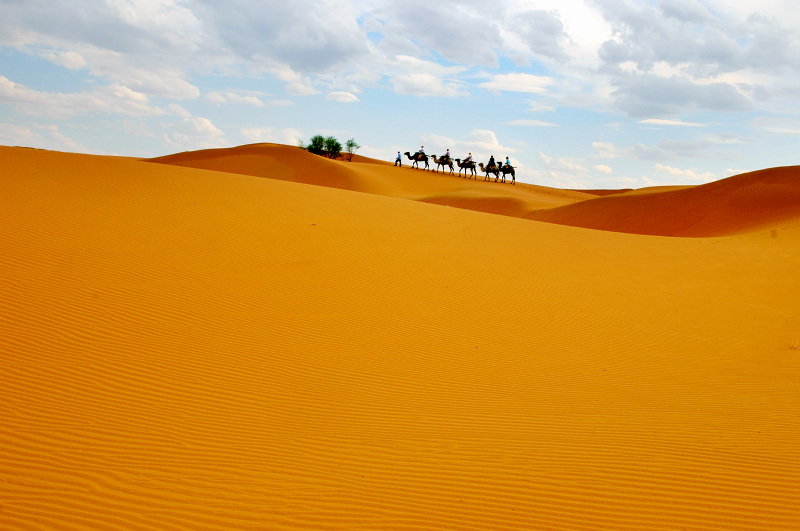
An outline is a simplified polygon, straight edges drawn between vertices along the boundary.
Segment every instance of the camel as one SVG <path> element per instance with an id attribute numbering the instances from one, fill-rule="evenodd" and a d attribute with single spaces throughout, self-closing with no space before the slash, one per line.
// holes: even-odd
<path id="1" fill-rule="evenodd" d="M 459 167 L 459 177 L 463 168 L 464 172 L 464 176 L 468 178 L 467 175 L 467 170 L 470 170 L 472 176 L 476 176 L 476 163 L 473 161 L 467 161 L 461 162 L 461 159 L 458 158 L 454 159 L 457 163 Z"/>
<path id="2" fill-rule="evenodd" d="M 452 158 L 445 156 L 438 158 L 434 153 L 432 156 L 433 160 L 436 165 L 434 172 L 438 171 L 438 166 L 442 166 L 444 172 L 444 167 L 449 166 L 450 170 L 450 174 L 454 174 L 454 168 Z"/>
<path id="3" fill-rule="evenodd" d="M 429 169 L 428 156 L 424 154 L 416 153 L 413 156 L 408 152 L 403 153 L 411 160 L 413 160 L 412 167 L 419 167 L 418 164 L 422 160 L 425 164 L 425 169 Z"/>
<path id="4" fill-rule="evenodd" d="M 507 182 L 506 181 L 506 175 L 510 173 L 512 178 L 512 184 L 515 184 L 515 171 L 513 166 L 507 165 L 503 165 L 498 169 L 502 174 L 501 178 L 503 183 Z"/>
<path id="5" fill-rule="evenodd" d="M 485 173 L 484 182 L 488 178 L 490 173 L 493 173 L 495 176 L 495 182 L 497 182 L 499 175 L 499 170 L 497 165 L 493 164 L 489 166 L 484 167 L 484 163 L 479 163 L 479 168 L 480 166 L 481 171 Z"/>

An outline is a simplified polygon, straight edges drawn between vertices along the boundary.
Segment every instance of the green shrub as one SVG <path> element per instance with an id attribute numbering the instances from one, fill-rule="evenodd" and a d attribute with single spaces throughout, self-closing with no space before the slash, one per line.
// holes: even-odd
<path id="1" fill-rule="evenodd" d="M 325 155 L 325 146 L 326 140 L 323 136 L 319 135 L 314 135 L 311 139 L 307 147 L 307 150 L 312 153 L 318 155 Z"/>
<path id="2" fill-rule="evenodd" d="M 353 154 L 361 147 L 355 140 L 353 137 L 346 142 L 346 151 L 348 155 L 348 161 L 352 161 Z"/>
<path id="3" fill-rule="evenodd" d="M 324 139 L 324 147 L 325 155 L 333 159 L 339 158 L 342 148 L 341 144 L 334 136 L 330 136 Z"/>

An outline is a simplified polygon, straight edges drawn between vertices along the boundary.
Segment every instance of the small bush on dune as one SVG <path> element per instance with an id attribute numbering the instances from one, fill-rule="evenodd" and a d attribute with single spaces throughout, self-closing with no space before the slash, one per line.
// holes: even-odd
<path id="1" fill-rule="evenodd" d="M 355 151 L 361 147 L 355 140 L 353 137 L 346 142 L 346 151 L 348 155 L 348 160 L 351 161 Z"/>
<path id="2" fill-rule="evenodd" d="M 341 153 L 342 147 L 341 143 L 333 136 L 330 136 L 324 139 L 324 145 L 325 155 L 332 159 L 335 159 L 339 157 Z"/>
<path id="3" fill-rule="evenodd" d="M 310 152 L 317 155 L 325 155 L 325 138 L 320 135 L 314 135 L 311 139 L 306 149 Z"/>
<path id="4" fill-rule="evenodd" d="M 341 157 L 343 146 L 334 136 L 323 137 L 322 135 L 315 135 L 310 140 L 306 146 L 302 140 L 298 141 L 298 147 L 305 149 L 311 153 L 333 159 Z M 356 143 L 355 139 L 352 138 L 346 142 L 346 151 L 349 155 L 348 160 L 352 161 L 352 157 L 356 150 L 362 147 Z"/>

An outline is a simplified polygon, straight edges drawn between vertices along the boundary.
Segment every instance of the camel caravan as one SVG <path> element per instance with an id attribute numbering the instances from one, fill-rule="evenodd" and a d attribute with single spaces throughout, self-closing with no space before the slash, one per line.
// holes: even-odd
<path id="1" fill-rule="evenodd" d="M 495 162 L 493 154 L 488 163 L 476 163 L 472 158 L 471 151 L 465 159 L 451 158 L 449 149 L 441 158 L 434 154 L 429 157 L 424 151 L 424 145 L 420 149 L 412 155 L 408 150 L 404 154 L 412 163 L 412 168 L 419 168 L 419 163 L 424 163 L 424 169 L 430 170 L 429 158 L 433 160 L 435 166 L 433 171 L 438 172 L 440 166 L 443 172 L 449 167 L 449 174 L 454 174 L 454 161 L 459 167 L 459 177 L 464 171 L 464 177 L 477 179 L 476 164 L 485 175 L 484 181 L 489 179 L 491 174 L 495 176 L 494 182 L 506 182 L 506 176 L 511 175 L 511 183 L 515 185 L 515 170 L 507 156 L 505 164 Z M 399 151 L 394 165 L 402 165 L 402 159 Z"/>

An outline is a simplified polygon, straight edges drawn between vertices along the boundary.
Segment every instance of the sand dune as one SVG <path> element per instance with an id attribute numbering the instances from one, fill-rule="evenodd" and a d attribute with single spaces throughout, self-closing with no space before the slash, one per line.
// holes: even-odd
<path id="1" fill-rule="evenodd" d="M 297 147 L 273 144 L 255 144 L 240 147 L 189 152 L 151 159 L 151 162 L 235 173 L 343 189 L 439 204 L 518 217 L 523 217 L 539 209 L 564 205 L 591 198 L 591 194 L 524 184 L 513 185 L 484 181 L 485 176 L 481 174 L 469 179 L 455 175 L 413 169 L 407 164 L 398 169 L 391 163 L 355 156 L 353 163 L 319 157 Z"/>
<path id="2" fill-rule="evenodd" d="M 547 210 L 538 211 L 524 217 L 534 220 L 613 231 L 653 235 L 702 237 L 731 235 L 778 228 L 797 223 L 800 218 L 800 167 L 794 166 L 763 170 L 739 175 L 700 186 L 688 187 L 661 187 L 653 189 L 638 190 Z"/>
<path id="3" fill-rule="evenodd" d="M 796 529 L 800 520 L 800 394 L 799 226 L 792 204 L 792 170 L 776 169 L 684 190 L 599 197 L 549 189 L 485 183 L 369 163 L 342 163 L 307 157 L 294 147 L 247 146 L 233 150 L 178 154 L 165 163 L 0 147 L 0 350 L 4 354 L 0 380 L 0 529 Z M 660 205 L 657 219 L 644 226 L 665 232 L 744 234 L 709 238 L 671 238 L 595 230 L 516 218 L 545 203 L 585 221 L 592 215 L 630 217 L 632 227 L 640 210 Z M 683 208 L 670 194 L 678 194 L 704 215 L 687 225 L 665 210 Z M 442 207 L 448 201 L 507 215 Z"/>

